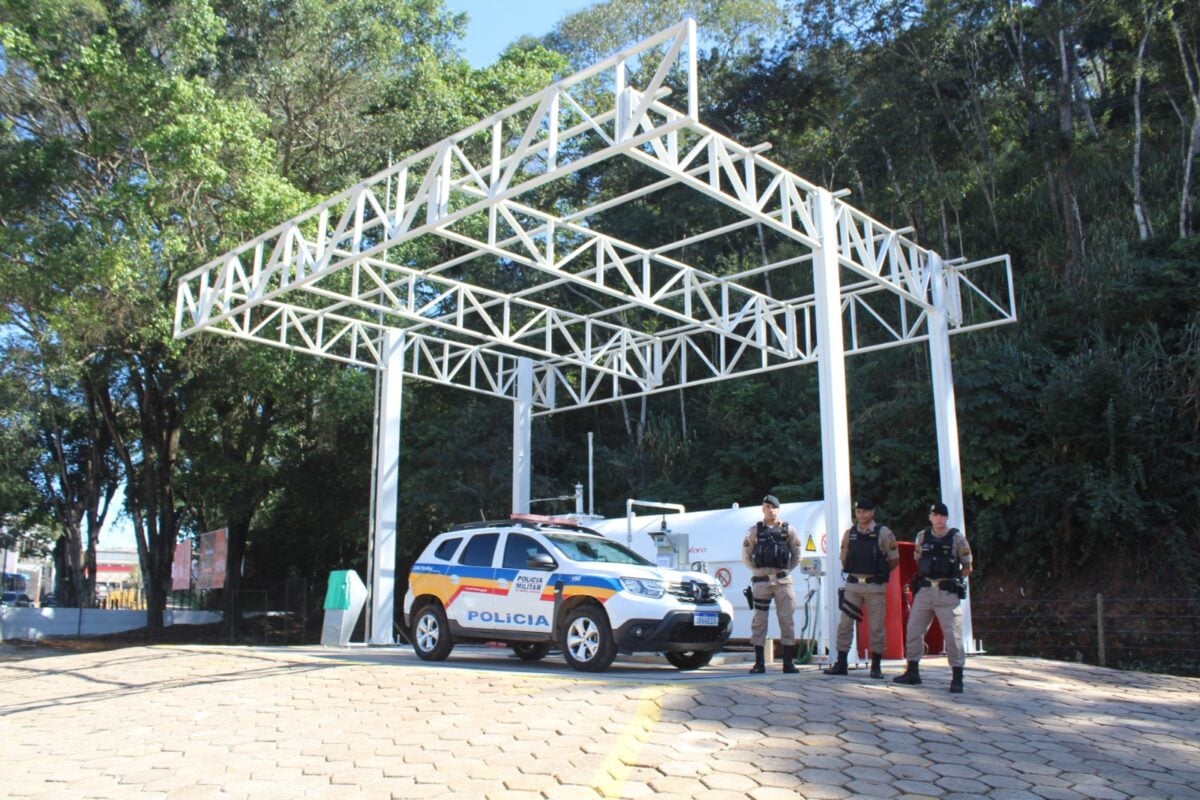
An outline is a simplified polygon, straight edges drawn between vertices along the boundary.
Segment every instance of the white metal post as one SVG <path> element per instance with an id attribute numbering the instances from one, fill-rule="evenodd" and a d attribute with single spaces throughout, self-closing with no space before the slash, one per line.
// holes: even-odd
<path id="1" fill-rule="evenodd" d="M 594 473 L 593 456 L 594 436 L 593 432 L 589 431 L 588 436 L 588 515 L 595 515 L 594 496 Z"/>
<path id="2" fill-rule="evenodd" d="M 614 68 L 614 140 L 619 143 L 624 141 L 627 137 L 628 118 L 630 111 L 630 99 L 627 92 L 625 80 L 626 76 L 624 59 L 618 61 Z"/>
<path id="3" fill-rule="evenodd" d="M 699 120 L 698 105 L 698 61 L 697 38 L 697 25 L 694 18 L 690 17 L 686 19 L 687 57 L 688 116 L 692 119 Z"/>
<path id="4" fill-rule="evenodd" d="M 513 467 L 512 490 L 512 512 L 517 513 L 528 513 L 530 509 L 531 475 L 531 436 L 533 381 L 533 361 L 527 358 L 518 358 L 517 363 L 517 393 L 513 409 Z"/>
<path id="5" fill-rule="evenodd" d="M 935 414 L 941 499 L 948 507 L 950 524 L 966 533 L 956 407 L 949 338 L 946 279 L 942 259 L 935 253 L 929 259 L 931 299 L 934 307 L 929 313 L 929 351 L 931 363 L 932 390 Z M 969 596 L 963 604 L 963 642 L 967 652 L 974 652 L 970 600 Z"/>
<path id="6" fill-rule="evenodd" d="M 378 413 L 375 507 L 375 525 L 372 557 L 370 629 L 368 643 L 375 645 L 388 645 L 396 643 L 393 632 L 395 593 L 396 530 L 398 514 L 402 395 L 404 367 L 404 333 L 390 328 L 384 335 L 383 348 L 384 363 Z"/>
<path id="7" fill-rule="evenodd" d="M 826 546 L 825 578 L 822 584 L 822 599 L 825 612 L 821 645 L 833 654 L 838 616 L 837 592 L 841 585 L 840 528 L 851 516 L 848 416 L 844 342 L 841 307 L 837 225 L 832 193 L 824 189 L 817 189 L 814 199 L 820 241 L 813 260 L 821 426 Z"/>

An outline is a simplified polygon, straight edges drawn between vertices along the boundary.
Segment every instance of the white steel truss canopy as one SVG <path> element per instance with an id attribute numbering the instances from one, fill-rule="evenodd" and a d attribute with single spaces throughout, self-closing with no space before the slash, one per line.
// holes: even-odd
<path id="1" fill-rule="evenodd" d="M 513 511 L 528 511 L 530 417 L 808 363 L 818 364 L 826 534 L 826 576 L 838 576 L 839 524 L 850 517 L 850 463 L 844 356 L 924 340 L 929 346 L 942 498 L 960 526 L 964 510 L 948 335 L 1016 321 L 1012 269 L 1008 256 L 951 262 L 762 156 L 767 146 L 746 147 L 701 124 L 698 115 L 696 28 L 687 20 L 415 154 L 186 275 L 178 286 L 174 332 L 181 337 L 205 330 L 376 369 L 381 372 L 375 477 L 370 643 L 392 643 L 402 380 L 411 377 L 509 399 L 514 406 Z M 837 623 L 836 580 L 823 581 L 823 645 L 829 650 Z M 969 599 L 964 614 L 964 645 L 972 647 Z M 686 112 L 665 103 L 671 95 L 685 98 Z"/>
<path id="2" fill-rule="evenodd" d="M 186 275 L 178 285 L 174 332 L 180 337 L 207 330 L 376 369 L 383 368 L 385 331 L 402 331 L 404 375 L 515 400 L 519 360 L 533 361 L 533 414 L 543 414 L 817 361 L 814 255 L 829 247 L 836 252 L 845 353 L 858 353 L 926 339 L 936 297 L 953 333 L 1016 321 L 1011 265 L 1007 256 L 951 263 L 832 195 L 834 228 L 823 227 L 818 210 L 821 189 L 763 157 L 764 147 L 745 147 L 699 121 L 695 22 L 687 20 L 403 160 Z M 606 187 L 606 176 L 619 174 L 620 193 Z M 685 111 L 665 103 L 675 95 L 685 99 Z"/>

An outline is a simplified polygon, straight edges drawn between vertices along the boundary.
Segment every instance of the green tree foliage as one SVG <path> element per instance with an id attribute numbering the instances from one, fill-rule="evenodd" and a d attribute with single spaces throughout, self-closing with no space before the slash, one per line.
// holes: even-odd
<path id="1" fill-rule="evenodd" d="M 258 508 L 247 544 L 247 577 L 270 585 L 286 579 L 301 579 L 315 583 L 325 579 L 331 569 L 354 569 L 365 575 L 370 514 L 374 384 L 374 376 L 361 371 L 344 369 L 331 365 L 293 363 L 310 378 L 301 384 L 291 381 L 288 394 L 276 398 L 281 413 L 290 405 L 293 416 L 283 434 L 288 448 L 272 450 L 274 462 L 257 468 L 265 473 L 258 486 L 269 489 Z"/>
<path id="2" fill-rule="evenodd" d="M 174 280 L 212 249 L 223 248 L 297 205 L 300 196 L 274 174 L 272 149 L 262 136 L 262 118 L 245 102 L 221 100 L 204 81 L 190 74 L 194 55 L 204 52 L 203 37 L 216 32 L 206 3 L 182 4 L 164 17 L 161 8 L 115 7 L 109 10 L 82 1 L 40 4 L 5 4 L 0 38 L 6 53 L 3 170 L 16 179 L 4 205 L 9 218 L 4 244 L 6 302 L 33 296 L 36 315 L 61 343 L 65 362 L 79 365 L 79 380 L 103 422 L 97 435 L 107 437 L 121 462 L 127 484 L 126 506 L 134 522 L 153 626 L 159 625 L 180 518 L 175 486 L 185 387 L 192 378 L 187 350 L 171 339 Z"/>
<path id="3" fill-rule="evenodd" d="M 321 0 L 251 1 L 218 2 L 213 4 L 225 23 L 211 72 L 214 85 L 228 96 L 244 96 L 268 117 L 270 137 L 278 143 L 281 174 L 309 192 L 332 193 L 385 166 L 389 153 L 417 149 L 461 127 L 454 91 L 466 68 L 451 49 L 466 21 L 443 10 L 440 0 L 344 0 L 335 4 Z"/>
<path id="4" fill-rule="evenodd" d="M 1147 175 L 1141 209 L 1154 230 L 1166 230 L 1179 212 L 1189 150 L 1169 143 L 1190 140 L 1188 62 L 1194 30 L 1195 10 L 1184 4 L 1089 3 L 1023 4 L 864 2 L 847 4 L 797 3 L 795 40 L 752 72 L 715 109 L 743 140 L 769 139 L 777 160 L 834 188 L 849 185 L 855 202 L 878 218 L 913 225 L 919 238 L 949 256 L 1011 252 L 1017 273 L 1020 322 L 1015 329 L 954 339 L 956 384 L 969 523 L 986 573 L 1032 577 L 1119 572 L 1131 560 L 1143 574 L 1195 589 L 1197 515 L 1193 501 L 1196 447 L 1194 416 L 1195 244 L 1170 238 L 1140 246 L 1130 195 L 1135 96 L 1142 107 L 1141 170 Z M 920 505 L 936 482 L 925 355 L 870 355 L 849 363 L 855 482 L 879 483 L 889 509 L 914 527 L 921 523 Z M 1153 530 L 1179 549 L 1165 559 L 1138 547 L 1135 532 Z M 1130 68 L 1145 37 L 1141 89 Z"/>
<path id="5" fill-rule="evenodd" d="M 0 373 L 11 399 L 24 395 L 24 401 L 4 404 L 3 426 L 6 432 L 5 450 L 13 468 L 10 479 L 23 478 L 20 489 L 13 485 L 11 499 L 26 507 L 17 513 L 23 535 L 41 518 L 47 516 L 68 543 L 57 566 L 55 590 L 64 606 L 85 603 L 94 595 L 96 574 L 96 550 L 102 524 L 109 510 L 123 474 L 114 449 L 112 436 L 103 420 L 95 388 L 96 371 L 90 367 L 80 370 L 64 360 L 53 332 L 46 328 L 46 321 L 27 316 L 19 303 L 11 303 L 12 321 L 0 352 Z"/>
<path id="6" fill-rule="evenodd" d="M 4 409 L 3 418 L 0 422 L 0 528 L 6 533 L 30 530 L 45 518 L 45 508 L 35 488 L 36 484 L 30 470 L 44 454 L 36 442 L 36 418 L 26 404 L 27 395 L 23 381 L 13 379 L 7 368 L 0 372 L 0 408 Z"/>
<path id="7" fill-rule="evenodd" d="M 449 13 L 439 0 L 344 0 L 335 4 L 320 0 L 255 0 L 213 4 L 226 23 L 211 70 L 212 83 L 225 95 L 249 98 L 269 119 L 269 135 L 278 143 L 280 170 L 288 180 L 310 192 L 333 193 L 385 167 L 389 161 L 420 149 L 545 86 L 563 60 L 537 48 L 515 49 L 486 70 L 472 70 L 454 48 L 465 29 L 466 16 Z"/>
<path id="8" fill-rule="evenodd" d="M 545 40 L 548 46 L 569 56 L 574 67 L 583 68 L 609 57 L 621 49 L 678 23 L 686 16 L 696 19 L 701 48 L 710 51 L 714 60 L 728 58 L 738 53 L 761 50 L 764 44 L 775 38 L 788 21 L 781 2 L 774 0 L 658 0 L 654 3 L 643 0 L 603 0 L 563 18 Z"/>
<path id="9" fill-rule="evenodd" d="M 230 528 L 231 602 L 237 598 L 238 563 L 260 506 L 265 526 L 294 512 L 312 518 L 318 492 L 301 495 L 298 505 L 279 500 L 278 480 L 304 485 L 325 447 L 337 452 L 348 493 L 339 492 L 320 536 L 331 543 L 324 555 L 365 547 L 365 492 L 369 492 L 370 437 L 346 436 L 338 419 L 370 418 L 370 395 L 340 390 L 328 369 L 221 341 L 171 339 L 174 291 L 178 276 L 303 208 L 312 199 L 293 188 L 331 192 L 545 84 L 563 67 L 563 59 L 535 46 L 514 49 L 488 70 L 472 71 L 452 48 L 464 22 L 434 1 L 226 3 L 203 0 L 146 4 L 53 0 L 0 5 L 0 44 L 3 48 L 0 212 L 4 220 L 0 289 L 10 320 L 30 320 L 23 335 L 53 347 L 56 390 L 75 418 L 94 421 L 78 445 L 116 458 L 127 486 L 125 506 L 135 526 L 153 624 L 159 623 L 176 535 L 219 526 Z M 12 487 L 27 486 L 41 456 L 14 433 L 5 449 Z M 13 489 L 6 503 L 16 515 L 37 500 Z M 44 396 L 47 390 L 26 376 L 20 387 Z M 68 497 L 45 481 L 48 504 Z M 59 549 L 70 557 L 81 552 L 77 541 Z"/>

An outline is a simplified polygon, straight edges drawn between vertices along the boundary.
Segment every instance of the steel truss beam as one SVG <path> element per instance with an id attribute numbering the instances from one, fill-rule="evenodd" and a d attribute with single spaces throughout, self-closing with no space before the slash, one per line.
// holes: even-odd
<path id="1" fill-rule="evenodd" d="M 814 215 L 818 187 L 698 121 L 695 28 L 689 20 L 542 91 L 396 164 L 186 275 L 177 288 L 176 335 L 210 331 L 372 368 L 382 368 L 381 343 L 387 330 L 404 329 L 404 375 L 514 400 L 518 359 L 533 360 L 533 413 L 542 414 L 817 361 L 813 290 L 790 295 L 755 287 L 774 275 L 776 286 L 805 271 L 822 240 Z M 835 200 L 837 262 L 842 272 L 841 307 L 846 353 L 865 352 L 926 339 L 933 301 L 931 251 L 840 200 Z M 673 188 L 683 187 L 734 213 L 737 220 L 650 248 L 625 241 L 597 227 L 605 212 Z M 1008 257 L 943 266 L 948 321 L 954 334 L 1015 321 L 1015 303 Z M 661 177 L 622 195 L 563 212 L 555 202 L 539 208 L 539 196 L 553 193 L 555 183 L 616 158 L 629 159 Z M 793 253 L 730 274 L 686 255 L 753 227 L 768 232 Z M 662 98 L 683 89 L 687 112 L 669 107 Z M 588 313 L 565 309 L 567 294 L 579 295 Z M 631 75 L 646 76 L 638 89 Z"/>

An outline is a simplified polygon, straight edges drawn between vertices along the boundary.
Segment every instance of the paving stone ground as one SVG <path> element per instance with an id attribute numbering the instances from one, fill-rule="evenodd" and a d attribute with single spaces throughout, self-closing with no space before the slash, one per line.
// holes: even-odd
<path id="1" fill-rule="evenodd" d="M 907 688 L 869 679 L 861 669 L 844 678 L 827 677 L 810 665 L 796 675 L 749 676 L 738 662 L 680 674 L 662 663 L 622 663 L 598 677 L 574 673 L 555 656 L 529 666 L 494 648 L 459 648 L 442 664 L 420 663 L 409 649 L 156 646 L 0 661 L 0 795 L 13 798 L 485 798 L 495 800 L 616 798 L 791 799 L 802 798 L 993 798 L 997 800 L 1075 800 L 1079 798 L 1200 798 L 1200 680 L 1022 658 L 980 657 L 968 661 L 966 694 L 948 695 L 949 671 L 943 658 L 922 661 L 923 686 Z"/>

